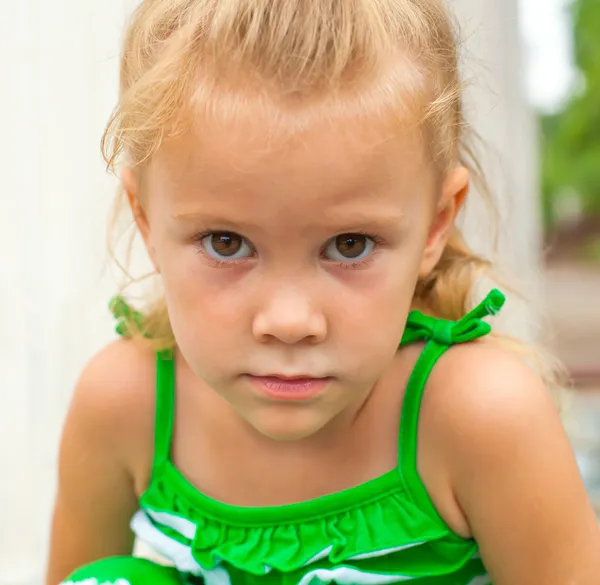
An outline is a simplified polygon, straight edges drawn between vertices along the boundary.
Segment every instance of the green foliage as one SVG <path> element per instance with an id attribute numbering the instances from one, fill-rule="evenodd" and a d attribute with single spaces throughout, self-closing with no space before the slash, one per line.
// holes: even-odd
<path id="1" fill-rule="evenodd" d="M 543 175 L 542 184 L 544 217 L 549 228 L 554 222 L 554 203 L 564 191 L 573 191 L 579 194 L 584 214 L 600 215 L 600 0 L 573 0 L 572 11 L 574 30 L 574 52 L 575 62 L 581 76 L 581 85 L 562 111 L 556 114 L 541 117 Z"/>

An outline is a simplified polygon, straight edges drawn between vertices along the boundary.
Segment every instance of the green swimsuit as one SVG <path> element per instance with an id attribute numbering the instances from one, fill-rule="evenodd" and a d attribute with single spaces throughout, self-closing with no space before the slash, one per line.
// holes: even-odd
<path id="1" fill-rule="evenodd" d="M 172 566 L 166 567 L 133 557 L 112 558 L 96 562 L 77 571 L 63 584 L 108 585 L 174 585 L 192 583 L 211 585 L 320 585 L 328 582 L 343 585 L 380 585 L 409 582 L 418 585 L 491 585 L 474 540 L 466 540 L 453 533 L 436 511 L 418 474 L 416 457 L 419 409 L 426 381 L 437 360 L 454 344 L 472 341 L 489 333 L 491 327 L 481 319 L 497 312 L 504 302 L 503 294 L 494 289 L 480 305 L 459 321 L 453 322 L 432 318 L 414 310 L 409 316 L 402 345 L 425 340 L 426 345 L 409 379 L 401 415 L 398 467 L 364 484 L 309 501 L 277 507 L 252 508 L 227 505 L 204 495 L 186 480 L 170 459 L 175 395 L 174 361 L 168 352 L 157 355 L 157 402 L 154 463 L 151 480 L 131 524 L 136 537 L 169 561 Z"/>

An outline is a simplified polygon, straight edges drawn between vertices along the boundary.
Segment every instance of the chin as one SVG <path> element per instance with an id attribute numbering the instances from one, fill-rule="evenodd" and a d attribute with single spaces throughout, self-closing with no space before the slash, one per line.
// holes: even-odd
<path id="1" fill-rule="evenodd" d="M 263 436 L 274 441 L 281 442 L 291 442 L 303 440 L 316 435 L 326 427 L 330 419 L 325 417 L 307 416 L 308 413 L 285 413 L 279 416 L 274 413 L 272 413 L 267 416 L 263 416 L 248 420 L 248 421 L 257 432 Z"/>

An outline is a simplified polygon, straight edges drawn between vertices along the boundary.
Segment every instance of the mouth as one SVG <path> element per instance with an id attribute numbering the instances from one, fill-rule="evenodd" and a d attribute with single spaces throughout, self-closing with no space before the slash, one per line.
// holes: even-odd
<path id="1" fill-rule="evenodd" d="M 315 397 L 322 393 L 332 380 L 332 377 L 315 377 L 305 374 L 292 375 L 274 374 L 263 376 L 247 375 L 253 385 L 260 393 L 277 400 L 293 400 L 298 401 L 307 400 Z"/>

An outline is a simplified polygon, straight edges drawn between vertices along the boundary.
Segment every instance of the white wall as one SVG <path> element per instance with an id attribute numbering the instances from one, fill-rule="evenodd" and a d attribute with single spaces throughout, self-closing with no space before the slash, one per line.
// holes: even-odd
<path id="1" fill-rule="evenodd" d="M 101 275 L 104 246 L 103 222 L 113 190 L 112 182 L 103 172 L 98 145 L 104 122 L 112 107 L 116 85 L 118 41 L 124 10 L 121 1 L 89 2 L 78 0 L 20 0 L 16 2 L 0 2 L 2 89 L 0 93 L 0 110 L 3 114 L 1 153 L 3 195 L 0 199 L 0 304 L 2 331 L 0 338 L 0 369 L 2 376 L 0 402 L 0 584 L 42 583 L 42 567 L 45 560 L 49 509 L 53 494 L 57 436 L 70 390 L 86 357 L 111 336 L 111 324 L 104 310 L 112 288 Z"/>
<path id="2" fill-rule="evenodd" d="M 99 139 L 116 95 L 118 45 L 126 8 L 134 0 L 106 0 L 97 3 L 78 0 L 20 0 L 16 2 L 0 2 L 1 41 L 0 68 L 3 74 L 0 108 L 4 115 L 1 155 L 3 194 L 0 200 L 0 304 L 2 331 L 0 338 L 0 370 L 3 379 L 0 394 L 0 585 L 41 585 L 47 547 L 48 520 L 55 484 L 55 460 L 59 429 L 71 389 L 85 360 L 112 336 L 112 323 L 105 308 L 114 286 L 102 268 L 105 255 L 104 224 L 115 182 L 104 173 L 99 153 Z M 469 37 L 469 49 L 490 65 L 470 95 L 474 117 L 483 136 L 505 156 L 504 168 L 496 167 L 496 183 L 501 186 L 503 213 L 511 214 L 514 228 L 502 238 L 502 248 L 519 274 L 527 276 L 537 261 L 539 226 L 535 196 L 535 168 L 534 127 L 522 99 L 514 0 L 464 0 L 456 2 Z M 482 233 L 479 211 L 475 205 L 467 225 L 475 238 Z M 520 326 L 520 333 L 527 334 L 529 328 Z"/>
<path id="3" fill-rule="evenodd" d="M 465 76 L 468 86 L 466 97 L 469 119 L 485 143 L 482 159 L 494 193 L 501 219 L 501 228 L 498 233 L 498 252 L 502 267 L 512 283 L 529 298 L 543 302 L 544 293 L 541 279 L 542 228 L 539 202 L 538 149 L 538 131 L 536 118 L 525 100 L 525 77 L 518 18 L 518 0 L 451 0 L 459 19 L 465 43 Z M 511 296 L 508 311 L 504 311 L 502 325 L 523 339 L 534 339 L 541 324 L 539 311 Z M 484 215 L 480 199 L 475 194 L 468 203 L 468 212 L 465 218 L 466 233 L 477 248 L 490 251 L 489 223 L 480 221 Z"/>

